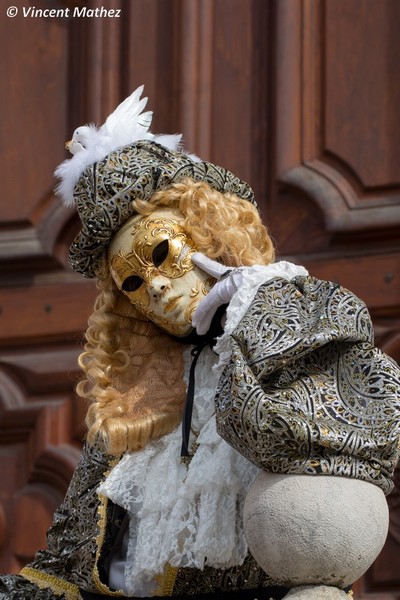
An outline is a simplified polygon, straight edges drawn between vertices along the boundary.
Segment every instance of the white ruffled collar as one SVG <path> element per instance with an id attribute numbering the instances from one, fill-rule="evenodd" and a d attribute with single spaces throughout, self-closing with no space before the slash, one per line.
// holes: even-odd
<path id="1" fill-rule="evenodd" d="M 181 463 L 180 454 L 182 440 L 180 427 L 170 434 L 157 441 L 149 443 L 143 450 L 125 455 L 98 489 L 98 493 L 105 496 L 126 509 L 130 517 L 130 533 L 124 573 L 125 583 L 123 591 L 128 595 L 140 595 L 143 589 L 147 596 L 149 584 L 157 574 L 162 573 L 166 563 L 176 567 L 184 566 L 203 569 L 205 564 L 217 568 L 226 568 L 243 563 L 247 550 L 242 521 L 242 507 L 248 489 L 259 470 L 232 448 L 217 434 L 214 411 L 214 397 L 221 370 L 212 368 L 218 357 L 206 347 L 200 355 L 196 368 L 196 383 L 192 424 L 192 430 L 199 433 L 195 442 L 197 448 L 188 467 Z M 191 363 L 190 351 L 184 351 L 186 377 Z"/>

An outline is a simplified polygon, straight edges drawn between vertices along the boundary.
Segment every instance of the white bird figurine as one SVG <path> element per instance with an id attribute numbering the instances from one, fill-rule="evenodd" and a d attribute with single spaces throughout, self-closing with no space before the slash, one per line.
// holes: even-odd
<path id="1" fill-rule="evenodd" d="M 75 130 L 73 134 L 72 139 L 66 142 L 65 147 L 74 155 L 81 151 L 90 147 L 92 138 L 95 138 L 98 132 L 97 128 L 93 125 L 87 125 L 79 127 Z"/>
<path id="2" fill-rule="evenodd" d="M 147 103 L 148 97 L 139 100 L 145 86 L 141 85 L 112 112 L 101 127 L 89 124 L 78 127 L 74 132 L 71 140 L 66 142 L 65 146 L 73 156 L 62 163 L 54 173 L 61 180 L 55 191 L 67 206 L 73 205 L 73 190 L 81 174 L 89 165 L 101 160 L 112 151 L 140 140 L 148 140 L 157 142 L 172 150 L 180 150 L 181 134 L 170 135 L 166 134 L 156 135 L 149 131 L 153 115 L 152 111 L 143 112 Z"/>
<path id="3" fill-rule="evenodd" d="M 74 132 L 71 140 L 66 143 L 66 148 L 74 155 L 83 150 L 89 150 L 96 145 L 104 147 L 112 147 L 112 149 L 123 146 L 139 139 L 153 139 L 154 135 L 148 132 L 152 119 L 152 111 L 142 112 L 148 101 L 148 97 L 139 100 L 145 86 L 140 86 L 113 111 L 108 117 L 103 125 L 99 129 L 94 125 L 86 125 L 78 127 Z"/>

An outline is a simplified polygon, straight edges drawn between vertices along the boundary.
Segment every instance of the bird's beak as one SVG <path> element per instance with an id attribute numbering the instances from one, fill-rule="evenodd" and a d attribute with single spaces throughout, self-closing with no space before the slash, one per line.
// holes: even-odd
<path id="1" fill-rule="evenodd" d="M 71 145 L 73 141 L 74 140 L 70 140 L 65 143 L 65 148 L 68 150 L 70 150 Z"/>

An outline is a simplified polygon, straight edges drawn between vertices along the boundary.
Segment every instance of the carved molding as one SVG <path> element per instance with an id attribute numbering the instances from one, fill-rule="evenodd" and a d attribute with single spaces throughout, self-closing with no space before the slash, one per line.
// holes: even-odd
<path id="1" fill-rule="evenodd" d="M 363 232 L 370 230 L 388 229 L 400 223 L 400 200 L 397 206 L 393 201 L 393 198 L 370 198 L 369 201 L 360 203 L 359 198 L 349 182 L 342 174 L 329 165 L 319 160 L 315 160 L 288 170 L 281 174 L 280 181 L 306 194 L 322 212 L 326 230 L 333 233 Z"/>
<path id="2" fill-rule="evenodd" d="M 77 355 L 78 347 L 64 343 L 55 345 L 0 349 L 0 442 L 2 450 L 3 468 L 0 484 L 0 545 L 4 546 L 0 558 L 0 571 L 5 572 L 18 572 L 22 565 L 31 559 L 38 548 L 45 546 L 45 533 L 51 522 L 54 511 L 62 500 L 79 457 L 83 436 L 82 426 L 85 403 L 74 396 L 72 388 L 78 377 Z M 28 529 L 31 535 L 26 535 Z"/>
<path id="3" fill-rule="evenodd" d="M 33 466 L 30 476 L 30 482 L 37 484 L 42 483 L 47 485 L 60 494 L 62 499 L 69 484 L 79 458 L 81 451 L 80 447 L 69 445 L 71 444 L 64 444 L 60 446 L 49 445 L 38 457 Z"/>
<path id="4" fill-rule="evenodd" d="M 10 534 L 8 538 L 9 552 L 12 567 L 16 570 L 31 560 L 38 548 L 45 547 L 46 543 L 45 537 L 47 529 L 52 523 L 54 511 L 62 501 L 78 460 L 80 452 L 78 448 L 66 444 L 58 448 L 49 445 L 35 460 L 26 483 L 16 491 L 13 496 L 10 509 L 9 520 L 13 525 L 10 529 Z M 31 527 L 34 520 L 35 528 Z M 28 530 L 30 535 L 25 535 Z"/>
<path id="5" fill-rule="evenodd" d="M 24 405 L 26 394 L 21 384 L 13 373 L 11 369 L 0 366 L 0 388 L 1 392 L 0 397 L 1 412 L 17 410 Z"/>
<path id="6" fill-rule="evenodd" d="M 0 270 L 4 273 L 12 273 L 16 274 L 22 270 L 27 271 L 28 265 L 39 272 L 45 270 L 61 271 L 66 268 L 67 256 L 67 249 L 78 231 L 79 226 L 75 210 L 64 206 L 58 198 L 51 194 L 41 203 L 40 208 L 27 222 L 23 221 L 20 226 L 0 231 Z M 60 248 L 65 249 L 60 252 Z"/>
<path id="7" fill-rule="evenodd" d="M 370 137 L 367 130 L 362 129 L 356 130 L 360 148 L 353 165 L 348 157 L 337 155 L 330 146 L 327 123 L 333 132 L 333 118 L 341 118 L 338 114 L 331 115 L 328 111 L 334 109 L 339 101 L 349 102 L 347 118 L 351 121 L 352 99 L 339 90 L 346 90 L 345 84 L 338 82 L 338 99 L 332 108 L 327 90 L 327 80 L 331 86 L 330 68 L 338 72 L 337 59 L 333 50 L 340 48 L 341 39 L 336 39 L 336 46 L 331 42 L 327 55 L 327 46 L 336 30 L 329 30 L 328 7 L 332 12 L 332 6 L 324 0 L 282 0 L 276 3 L 277 50 L 276 83 L 276 158 L 277 180 L 284 186 L 288 186 L 301 203 L 305 195 L 321 211 L 327 233 L 347 235 L 374 230 L 374 232 L 390 230 L 392 239 L 399 237 L 393 232 L 400 227 L 400 189 L 395 185 L 390 188 L 380 185 L 377 172 L 377 185 L 362 184 L 362 177 L 355 170 L 355 164 L 361 164 L 363 149 L 367 148 Z M 358 19 L 364 23 L 358 29 L 363 32 L 369 17 L 367 3 L 359 7 Z M 395 4 L 386 2 L 385 8 L 381 4 L 382 18 L 390 22 L 391 12 L 397 10 Z M 332 27 L 349 24 L 338 17 L 338 11 L 335 15 L 336 20 Z M 385 39 L 379 38 L 373 43 L 385 50 Z M 347 134 L 343 124 L 341 131 L 341 147 Z M 372 53 L 376 52 L 364 39 L 365 48 Z M 366 165 L 370 160 L 370 149 L 365 154 Z M 368 104 L 359 105 L 359 111 L 367 110 Z M 396 139 L 387 137 L 387 145 L 391 139 L 395 149 Z M 362 81 L 361 70 L 354 74 Z M 386 129 L 381 135 L 391 136 Z M 285 201 L 285 196 L 281 194 L 281 203 Z M 369 69 L 375 68 L 370 60 Z M 341 63 L 342 69 L 350 67 Z M 364 72 L 369 72 L 364 63 Z M 353 84 L 350 78 L 346 85 Z M 353 113 L 353 120 L 359 115 Z M 366 122 L 360 118 L 360 125 Z M 379 167 L 378 156 L 375 164 Z M 358 62 L 354 68 L 359 68 Z"/>
<path id="8" fill-rule="evenodd" d="M 77 363 L 79 349 L 76 344 L 66 345 L 55 344 L 43 348 L 39 346 L 33 347 L 30 351 L 26 349 L 0 350 L 0 441 L 3 445 L 13 443 L 29 444 L 34 456 L 45 451 L 47 444 L 56 445 L 73 440 L 80 444 L 82 440 L 84 415 L 87 403 L 75 397 L 73 389 L 80 377 L 80 369 Z M 58 450 L 54 450 L 52 454 L 57 455 Z M 61 457 L 65 452 L 61 450 Z"/>
<path id="9" fill-rule="evenodd" d="M 19 389 L 28 389 L 31 394 L 41 394 L 51 391 L 55 392 L 69 389 L 77 379 L 80 371 L 77 362 L 80 349 L 75 343 L 67 344 L 62 344 L 38 346 L 19 348 L 0 348 L 0 375 L 7 375 L 11 379 L 11 372 L 13 381 L 19 381 Z"/>

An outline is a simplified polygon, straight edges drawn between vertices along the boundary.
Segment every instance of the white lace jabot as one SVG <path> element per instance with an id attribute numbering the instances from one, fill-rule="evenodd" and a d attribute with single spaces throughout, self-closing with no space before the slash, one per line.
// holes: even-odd
<path id="1" fill-rule="evenodd" d="M 182 440 L 181 427 L 159 440 L 150 443 L 141 451 L 125 454 L 98 489 L 98 493 L 105 496 L 126 509 L 130 519 L 129 529 L 124 542 L 126 546 L 126 560 L 116 568 L 116 581 L 126 595 L 147 596 L 157 574 L 162 573 L 166 562 L 175 567 L 186 566 L 201 569 L 206 565 L 218 568 L 225 568 L 242 563 L 247 553 L 247 549 L 242 522 L 242 508 L 247 490 L 259 470 L 232 448 L 217 434 L 214 412 L 214 396 L 221 370 L 213 367 L 217 361 L 217 356 L 207 348 L 202 351 L 196 367 L 195 378 L 196 382 L 192 423 L 192 431 L 197 432 L 196 451 L 188 467 L 181 463 L 180 454 Z M 184 352 L 186 379 L 190 368 L 191 358 L 189 349 Z"/>

